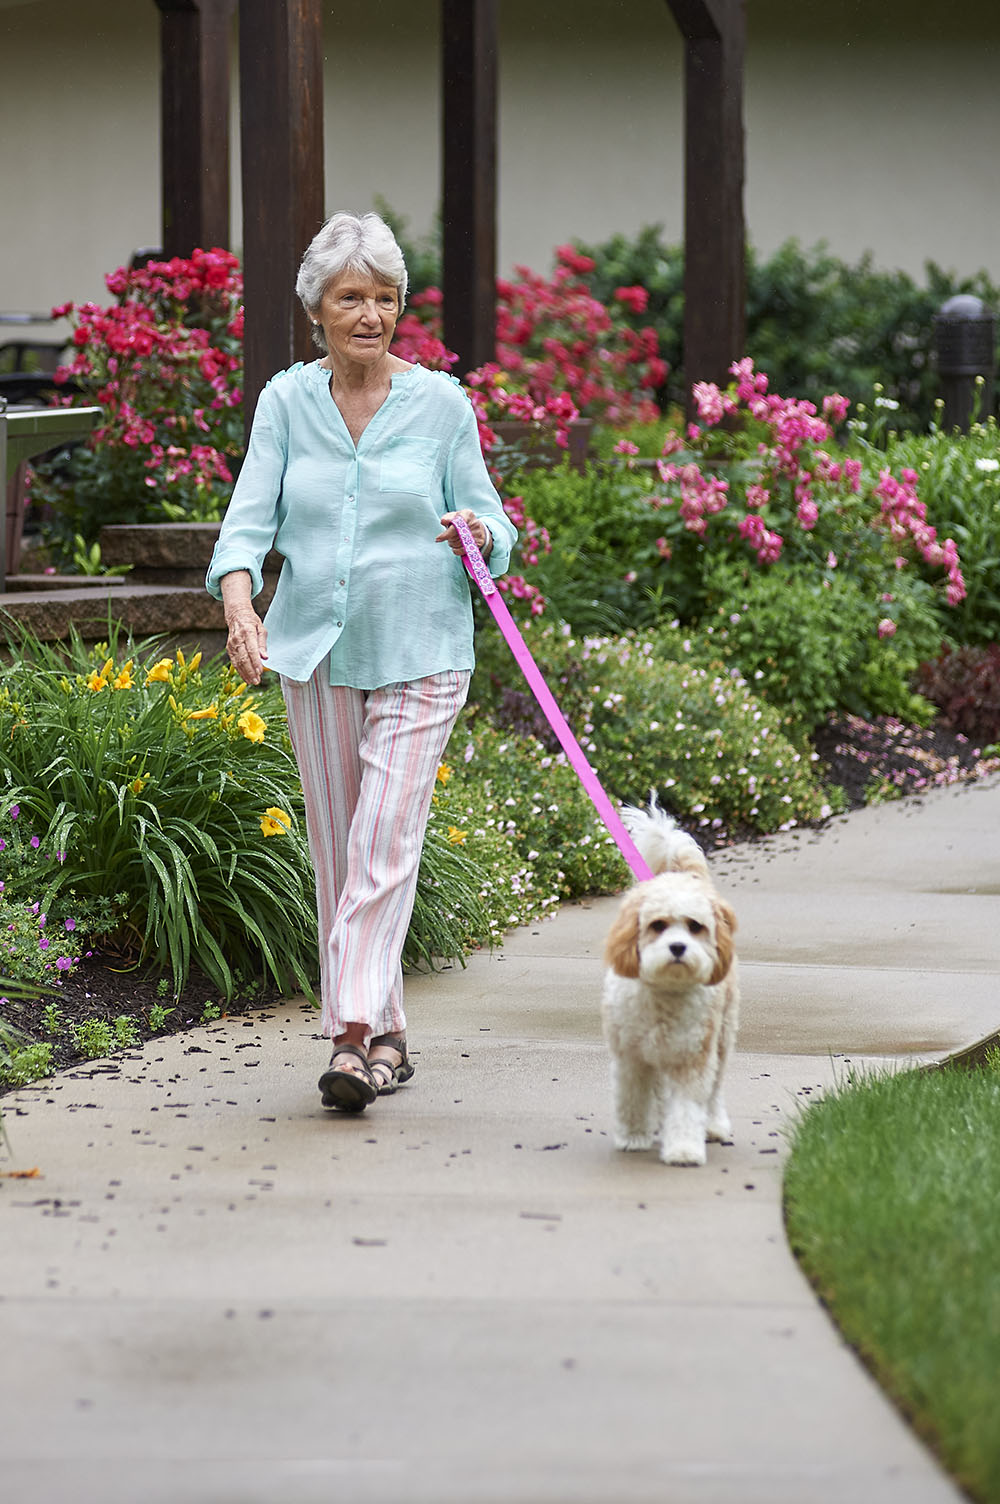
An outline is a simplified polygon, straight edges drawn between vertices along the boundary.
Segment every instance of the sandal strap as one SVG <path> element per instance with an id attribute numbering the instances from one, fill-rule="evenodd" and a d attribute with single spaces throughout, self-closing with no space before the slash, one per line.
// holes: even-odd
<path id="1" fill-rule="evenodd" d="M 362 1063 L 364 1067 L 364 1073 L 353 1072 L 344 1074 L 351 1074 L 358 1075 L 361 1080 L 367 1078 L 372 1085 L 377 1085 L 365 1050 L 359 1046 L 348 1043 L 344 1043 L 335 1047 L 331 1055 L 328 1071 L 334 1069 L 334 1064 L 338 1056 L 345 1053 L 356 1056 Z"/>
<path id="2" fill-rule="evenodd" d="M 335 1046 L 331 1056 L 331 1065 L 335 1057 L 343 1053 L 349 1053 L 355 1055 L 367 1064 L 367 1053 L 362 1047 L 346 1042 Z"/>
<path id="3" fill-rule="evenodd" d="M 404 1060 L 407 1058 L 406 1043 L 405 1037 L 389 1035 L 370 1038 L 369 1048 L 382 1047 L 391 1048 L 402 1056 Z"/>

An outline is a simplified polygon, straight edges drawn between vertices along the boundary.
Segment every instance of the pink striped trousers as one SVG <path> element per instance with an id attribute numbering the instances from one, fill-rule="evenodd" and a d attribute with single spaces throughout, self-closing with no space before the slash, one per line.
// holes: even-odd
<path id="1" fill-rule="evenodd" d="M 372 1037 L 404 1030 L 401 955 L 412 912 L 424 836 L 441 756 L 468 692 L 470 673 L 453 670 L 368 691 L 327 684 L 328 665 L 325 660 L 306 683 L 281 678 L 290 734 L 302 782 L 310 853 L 316 876 L 323 1031 L 329 1038 L 341 1034 L 346 1023 L 363 1022 Z"/>

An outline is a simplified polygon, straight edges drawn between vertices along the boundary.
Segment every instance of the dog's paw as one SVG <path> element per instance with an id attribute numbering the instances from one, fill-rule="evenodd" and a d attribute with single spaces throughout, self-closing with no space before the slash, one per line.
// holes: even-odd
<path id="1" fill-rule="evenodd" d="M 677 1166 L 703 1166 L 706 1162 L 707 1156 L 704 1142 L 674 1140 L 661 1144 L 660 1159 L 662 1163 Z"/>
<path id="2" fill-rule="evenodd" d="M 727 1114 L 723 1113 L 709 1119 L 706 1128 L 706 1137 L 709 1142 L 718 1142 L 722 1143 L 731 1142 L 733 1137 L 732 1125 Z"/>
<path id="3" fill-rule="evenodd" d="M 655 1140 L 653 1134 L 631 1133 L 616 1131 L 614 1142 L 616 1149 L 625 1152 L 645 1151 L 651 1148 Z"/>

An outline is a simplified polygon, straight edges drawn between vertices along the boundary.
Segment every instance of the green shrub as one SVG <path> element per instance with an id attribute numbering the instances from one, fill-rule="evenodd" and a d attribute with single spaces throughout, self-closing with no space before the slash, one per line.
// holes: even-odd
<path id="1" fill-rule="evenodd" d="M 521 565 L 529 582 L 542 592 L 550 610 L 579 631 L 613 633 L 654 624 L 664 613 L 687 615 L 693 604 L 686 582 L 666 569 L 656 541 L 661 529 L 651 502 L 654 478 L 649 472 L 631 471 L 623 467 L 591 466 L 582 474 L 565 465 L 520 474 L 511 484 L 523 497 L 524 510 L 542 532 L 542 546 L 532 548 L 532 540 L 521 539 Z"/>
<path id="2" fill-rule="evenodd" d="M 868 716 L 888 713 L 926 724 L 933 708 L 910 690 L 910 680 L 920 661 L 940 640 L 940 623 L 923 581 L 900 582 L 896 589 L 894 633 L 885 639 L 878 636 L 878 622 L 885 605 L 865 592 L 854 576 L 831 570 L 823 576 L 777 563 L 767 574 L 723 562 L 708 575 L 708 611 L 700 629 L 727 661 L 736 665 L 758 695 L 785 714 L 798 733 L 808 735 L 833 710 Z"/>
<path id="3" fill-rule="evenodd" d="M 533 623 L 523 630 L 527 643 L 610 797 L 640 803 L 654 787 L 674 814 L 710 829 L 741 827 L 766 832 L 827 816 L 832 809 L 812 770 L 812 755 L 794 746 L 787 736 L 787 719 L 755 697 L 736 668 L 699 657 L 695 643 L 675 628 L 617 638 L 577 638 L 567 629 Z M 502 698 L 491 679 L 481 682 L 496 717 Z"/>

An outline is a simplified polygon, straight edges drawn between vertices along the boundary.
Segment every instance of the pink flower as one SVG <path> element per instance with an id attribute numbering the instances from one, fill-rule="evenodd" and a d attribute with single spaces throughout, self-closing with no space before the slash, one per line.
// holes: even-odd
<path id="1" fill-rule="evenodd" d="M 895 622 L 887 617 L 880 620 L 877 630 L 880 639 L 888 638 L 894 635 L 897 629 Z"/>

